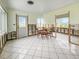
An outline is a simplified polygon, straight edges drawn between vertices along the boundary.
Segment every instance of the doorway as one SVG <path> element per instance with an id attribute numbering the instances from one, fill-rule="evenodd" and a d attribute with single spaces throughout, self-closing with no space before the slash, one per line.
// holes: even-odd
<path id="1" fill-rule="evenodd" d="M 70 42 L 70 25 L 69 27 L 70 23 L 70 12 L 67 13 L 59 15 L 56 15 L 55 18 L 55 29 L 56 27 L 55 32 L 55 37 L 59 39 L 64 39 L 62 41 L 66 43 L 66 42 Z"/>
<path id="2" fill-rule="evenodd" d="M 16 24 L 17 37 L 18 38 L 23 38 L 27 36 L 28 36 L 28 17 L 27 16 L 23 16 L 17 15 L 16 18 L 17 16 L 16 22 L 17 26 Z"/>

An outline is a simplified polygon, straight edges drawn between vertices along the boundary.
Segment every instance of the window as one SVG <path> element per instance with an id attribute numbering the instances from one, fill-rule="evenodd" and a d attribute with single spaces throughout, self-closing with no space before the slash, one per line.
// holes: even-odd
<path id="1" fill-rule="evenodd" d="M 26 27 L 26 17 L 20 16 L 19 17 L 19 27 Z"/>
<path id="2" fill-rule="evenodd" d="M 3 10 L 1 6 L 0 7 L 0 33 L 4 33 L 7 32 L 7 13 Z"/>
<path id="3" fill-rule="evenodd" d="M 64 17 L 62 18 L 58 18 L 57 21 L 57 27 L 68 28 L 68 24 L 69 20 L 68 17 Z"/>
<path id="4" fill-rule="evenodd" d="M 66 14 L 56 15 L 56 23 L 57 25 L 55 26 L 63 28 L 68 28 L 69 26 L 69 13 L 64 13 Z"/>
<path id="5" fill-rule="evenodd" d="M 45 25 L 45 20 L 42 18 L 37 18 L 37 27 L 43 27 L 44 23 Z"/>

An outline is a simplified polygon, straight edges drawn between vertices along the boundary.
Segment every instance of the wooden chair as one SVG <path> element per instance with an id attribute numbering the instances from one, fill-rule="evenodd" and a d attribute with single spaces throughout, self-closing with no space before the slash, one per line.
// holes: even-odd
<path id="1" fill-rule="evenodd" d="M 41 36 L 43 39 L 44 35 L 47 39 L 50 35 L 50 39 L 53 35 L 53 29 L 55 28 L 52 27 L 48 28 L 42 27 L 42 29 L 40 30 L 37 29 L 37 36 Z"/>
<path id="2" fill-rule="evenodd" d="M 41 30 L 41 36 L 43 39 L 44 35 L 47 39 L 48 37 L 48 31 L 43 30 L 42 32 Z"/>

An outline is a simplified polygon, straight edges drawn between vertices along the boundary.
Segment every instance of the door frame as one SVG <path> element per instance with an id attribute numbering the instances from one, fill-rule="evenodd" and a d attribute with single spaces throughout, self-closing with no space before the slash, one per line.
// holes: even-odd
<path id="1" fill-rule="evenodd" d="M 68 25 L 68 29 L 69 27 L 68 32 L 68 42 L 71 43 L 71 37 L 70 30 L 71 32 L 70 21 L 70 11 L 66 12 L 68 13 L 64 13 L 64 14 L 68 14 L 68 20 L 69 18 Z M 56 17 L 59 15 L 55 15 L 55 29 L 56 29 L 57 22 L 56 21 L 57 18 Z M 55 30 L 55 39 L 57 37 L 57 33 L 56 32 L 58 31 Z M 63 14 L 59 14 L 62 15 L 63 15 Z"/>
<path id="2" fill-rule="evenodd" d="M 19 39 L 19 34 L 18 30 L 19 30 L 18 18 L 20 16 L 26 17 L 27 23 L 26 22 L 27 28 L 27 37 L 28 35 L 28 16 L 22 15 L 16 15 L 16 29 L 17 39 Z"/>

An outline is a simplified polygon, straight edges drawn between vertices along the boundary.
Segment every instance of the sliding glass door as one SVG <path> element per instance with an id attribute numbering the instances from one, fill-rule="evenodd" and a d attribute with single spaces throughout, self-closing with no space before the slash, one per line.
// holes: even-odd
<path id="1" fill-rule="evenodd" d="M 26 16 L 17 16 L 17 32 L 18 38 L 22 38 L 28 36 L 28 26 L 27 28 L 28 24 L 28 21 Z"/>
<path id="2" fill-rule="evenodd" d="M 71 42 L 72 43 L 78 45 L 79 45 L 79 24 L 75 23 L 77 24 L 71 24 L 71 26 L 70 26 L 72 30 L 71 37 L 70 36 Z"/>
<path id="3" fill-rule="evenodd" d="M 64 39 L 68 39 L 68 42 L 72 44 L 79 45 L 79 24 L 78 19 L 76 22 L 72 22 L 75 20 L 71 20 L 70 17 L 70 13 L 66 13 L 68 14 L 58 15 L 56 17 L 56 24 L 55 22 L 56 26 L 56 33 L 57 31 L 56 36 L 59 40 L 59 38 Z M 64 34 L 61 36 L 60 37 L 61 34 L 60 33 Z M 64 42 L 64 41 L 63 40 L 63 42 Z"/>
<path id="4" fill-rule="evenodd" d="M 69 13 L 65 13 L 67 14 L 56 15 L 55 19 L 56 17 L 55 21 L 56 31 L 56 38 L 61 39 L 64 43 L 68 43 L 70 39 L 68 38 L 70 37 L 69 30 L 69 26 L 70 22 Z"/>
<path id="5" fill-rule="evenodd" d="M 56 29 L 57 33 L 57 37 L 59 37 L 61 39 L 68 39 L 69 34 L 68 36 L 69 31 L 68 33 L 69 25 L 69 18 L 67 17 L 63 17 L 61 18 L 56 19 L 56 25 L 57 31 Z M 66 36 L 66 34 L 67 34 L 67 35 Z M 62 37 L 61 38 L 61 36 L 62 36 Z"/>

